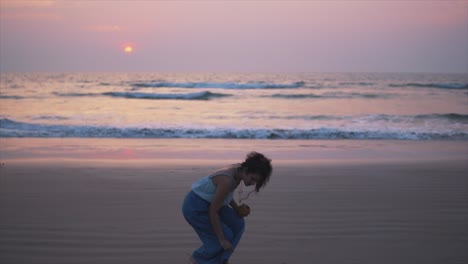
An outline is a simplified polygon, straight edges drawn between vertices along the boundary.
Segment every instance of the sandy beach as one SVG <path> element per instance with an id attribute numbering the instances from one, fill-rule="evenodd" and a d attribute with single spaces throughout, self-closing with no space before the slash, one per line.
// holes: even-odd
<path id="1" fill-rule="evenodd" d="M 397 160 L 342 159 L 319 161 L 274 160 L 274 172 L 271 181 L 263 191 L 245 201 L 252 207 L 252 213 L 246 220 L 246 233 L 230 263 L 373 263 L 467 263 L 468 254 L 465 250 L 468 244 L 468 184 L 466 156 L 437 161 L 433 159 Z M 6 160 L 0 171 L 0 263 L 186 263 L 188 256 L 199 244 L 198 238 L 183 218 L 180 209 L 182 201 L 192 182 L 221 166 L 230 164 L 231 160 L 204 160 L 186 159 L 166 161 L 110 160 L 34 160 Z M 383 152 L 393 144 L 380 143 Z"/>

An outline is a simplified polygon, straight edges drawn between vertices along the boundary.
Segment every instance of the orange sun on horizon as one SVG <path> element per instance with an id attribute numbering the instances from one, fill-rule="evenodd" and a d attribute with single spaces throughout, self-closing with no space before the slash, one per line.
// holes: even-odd
<path id="1" fill-rule="evenodd" d="M 131 45 L 125 45 L 123 51 L 128 54 L 130 54 L 134 51 L 134 47 Z"/>

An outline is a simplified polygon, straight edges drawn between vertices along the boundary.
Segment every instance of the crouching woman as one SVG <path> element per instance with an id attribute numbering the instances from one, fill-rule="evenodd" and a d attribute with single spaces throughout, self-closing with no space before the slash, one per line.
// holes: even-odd
<path id="1" fill-rule="evenodd" d="M 247 156 L 244 162 L 225 168 L 216 171 L 210 175 L 200 179 L 193 183 L 191 190 L 186 196 L 182 208 L 183 214 L 188 223 L 192 226 L 203 244 L 201 247 L 195 250 L 190 258 L 190 263 L 195 264 L 227 264 L 230 257 L 240 241 L 244 230 L 245 222 L 243 217 L 248 215 L 251 209 L 246 205 L 238 205 L 233 199 L 234 192 L 241 182 L 248 186 L 255 185 L 255 191 L 257 192 L 266 185 L 272 172 L 271 160 L 266 157 L 262 154 L 255 152 L 251 152 Z"/>

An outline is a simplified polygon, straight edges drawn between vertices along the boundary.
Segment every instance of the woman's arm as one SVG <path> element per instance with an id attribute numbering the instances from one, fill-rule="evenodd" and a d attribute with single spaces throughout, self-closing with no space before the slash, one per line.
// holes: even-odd
<path id="1" fill-rule="evenodd" d="M 239 207 L 235 201 L 233 200 L 235 199 L 231 200 L 230 205 L 236 212 L 238 211 Z"/>
<path id="2" fill-rule="evenodd" d="M 219 218 L 218 212 L 223 205 L 226 198 L 229 193 L 232 189 L 232 184 L 231 180 L 227 177 L 213 177 L 213 182 L 217 187 L 212 201 L 210 205 L 209 212 L 209 216 L 216 235 L 221 244 L 224 249 L 232 251 L 232 244 L 226 239 L 222 230 L 221 224 Z"/>
<path id="3" fill-rule="evenodd" d="M 230 203 L 231 207 L 236 211 L 239 216 L 244 217 L 248 216 L 250 213 L 250 207 L 246 204 L 242 204 L 239 206 L 233 199 Z"/>

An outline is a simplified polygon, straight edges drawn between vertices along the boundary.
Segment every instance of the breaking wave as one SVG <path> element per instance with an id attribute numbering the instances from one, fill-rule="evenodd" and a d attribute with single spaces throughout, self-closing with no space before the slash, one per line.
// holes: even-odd
<path id="1" fill-rule="evenodd" d="M 303 129 L 245 129 L 223 128 L 205 129 L 207 128 L 140 128 L 97 126 L 65 125 L 53 125 L 19 122 L 4 118 L 0 120 L 0 137 L 29 137 L 52 138 L 212 138 L 235 139 L 372 139 L 376 140 L 380 139 L 409 140 L 468 140 L 468 133 L 464 132 L 428 132 L 426 131 L 418 132 L 402 130 L 396 131 L 388 131 L 387 129 L 377 130 L 353 130 L 333 128 Z"/>
<path id="2" fill-rule="evenodd" d="M 22 96 L 12 95 L 0 95 L 0 99 L 15 99 L 17 100 L 24 99 L 26 98 Z"/>
<path id="3" fill-rule="evenodd" d="M 146 88 L 144 87 L 163 88 L 161 87 L 170 88 L 209 88 L 232 89 L 272 89 L 295 88 L 299 88 L 304 86 L 306 82 L 299 81 L 301 82 L 287 83 L 286 84 L 280 83 L 251 82 L 247 83 L 227 82 L 171 82 L 157 81 L 155 82 L 144 82 L 134 83 L 133 86 Z"/>
<path id="4" fill-rule="evenodd" d="M 386 98 L 391 98 L 395 96 L 396 95 L 390 94 L 365 93 L 351 93 L 339 92 L 335 92 L 333 93 L 326 93 L 318 95 L 319 94 L 310 94 L 312 93 L 306 94 L 273 94 L 272 96 L 273 98 L 294 99 L 308 99 L 312 98 L 319 99 L 340 99 L 363 98 L 369 99 Z"/>
<path id="5" fill-rule="evenodd" d="M 184 100 L 208 100 L 213 98 L 226 97 L 232 95 L 219 93 L 214 93 L 207 91 L 202 92 L 192 93 L 185 93 L 179 94 L 175 93 L 171 94 L 157 94 L 147 93 L 125 92 L 112 92 L 102 93 L 105 95 L 115 97 L 119 97 L 137 99 L 152 99 L 159 100 L 163 99 Z"/>
<path id="6" fill-rule="evenodd" d="M 468 83 L 404 83 L 400 84 L 389 84 L 390 87 L 415 87 L 430 88 L 449 89 L 459 89 L 461 90 L 468 89 Z"/>
<path id="7" fill-rule="evenodd" d="M 231 96 L 230 94 L 214 93 L 207 91 L 201 91 L 203 92 L 189 93 L 169 93 L 165 94 L 151 93 L 127 92 L 115 92 L 93 93 L 53 93 L 57 96 L 68 97 L 83 97 L 106 96 L 124 98 L 135 99 L 139 99 L 168 100 L 208 100 L 213 98 L 217 98 Z"/>

